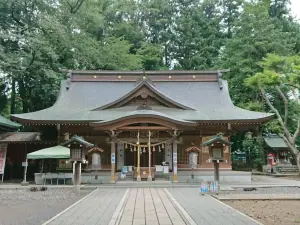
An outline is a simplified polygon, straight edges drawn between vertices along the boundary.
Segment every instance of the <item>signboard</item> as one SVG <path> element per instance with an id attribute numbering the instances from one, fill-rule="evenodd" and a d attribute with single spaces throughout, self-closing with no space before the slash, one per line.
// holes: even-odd
<path id="1" fill-rule="evenodd" d="M 115 164 L 115 153 L 111 153 L 111 163 L 114 164 Z"/>
<path id="2" fill-rule="evenodd" d="M 175 151 L 173 154 L 173 162 L 176 163 L 177 163 L 177 153 Z"/>
<path id="3" fill-rule="evenodd" d="M 7 144 L 0 144 L 0 175 L 1 173 L 3 177 L 5 165 L 6 160 Z"/>
<path id="4" fill-rule="evenodd" d="M 211 182 L 201 182 L 200 191 L 201 194 L 210 193 L 218 193 L 219 191 L 219 185 L 217 181 L 213 181 Z"/>

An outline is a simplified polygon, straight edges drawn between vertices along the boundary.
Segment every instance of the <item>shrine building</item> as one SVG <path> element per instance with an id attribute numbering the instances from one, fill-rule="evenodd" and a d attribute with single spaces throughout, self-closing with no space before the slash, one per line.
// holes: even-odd
<path id="1" fill-rule="evenodd" d="M 67 79 L 62 81 L 59 95 L 56 102 L 52 107 L 36 112 L 12 115 L 11 118 L 21 124 L 35 128 L 37 132 L 41 132 L 45 126 L 56 128 L 58 144 L 63 143 L 74 135 L 81 137 L 86 141 L 96 146 L 85 152 L 86 164 L 82 169 L 82 177 L 85 173 L 94 175 L 99 179 L 106 176 L 106 181 L 114 182 L 123 179 L 146 179 L 150 176 L 154 179 L 168 179 L 174 181 L 183 181 L 187 179 L 186 174 L 193 170 L 196 174 L 205 171 L 212 171 L 213 167 L 208 148 L 202 144 L 221 132 L 223 138 L 230 142 L 230 137 L 234 132 L 249 131 L 255 132 L 260 125 L 272 119 L 273 114 L 250 111 L 234 106 L 229 94 L 227 81 L 222 79 L 222 74 L 229 70 L 219 70 L 217 71 L 66 71 Z M 224 153 L 224 161 L 220 163 L 220 171 L 231 171 L 230 147 L 226 146 Z M 58 161 L 67 168 L 66 162 Z M 44 138 L 42 133 L 40 138 Z"/>

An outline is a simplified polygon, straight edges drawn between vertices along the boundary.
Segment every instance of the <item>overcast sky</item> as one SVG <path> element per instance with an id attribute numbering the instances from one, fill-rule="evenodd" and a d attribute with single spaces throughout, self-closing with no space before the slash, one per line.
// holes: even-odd
<path id="1" fill-rule="evenodd" d="M 300 0 L 290 0 L 291 2 L 291 8 L 293 12 L 293 13 L 297 18 L 298 19 L 300 20 Z"/>

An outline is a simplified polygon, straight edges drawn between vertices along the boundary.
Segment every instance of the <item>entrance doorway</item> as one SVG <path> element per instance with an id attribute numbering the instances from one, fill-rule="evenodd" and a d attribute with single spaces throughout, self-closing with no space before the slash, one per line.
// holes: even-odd
<path id="1" fill-rule="evenodd" d="M 137 166 L 137 151 L 132 151 L 134 152 L 129 151 L 125 151 L 125 156 L 124 165 L 127 166 Z M 160 151 L 154 151 L 156 152 L 152 152 L 151 161 L 151 166 L 157 165 L 161 165 L 164 160 L 164 155 L 163 151 L 159 152 Z M 147 150 L 144 154 L 143 151 L 140 155 L 140 167 L 148 167 L 149 165 L 149 153 Z"/>

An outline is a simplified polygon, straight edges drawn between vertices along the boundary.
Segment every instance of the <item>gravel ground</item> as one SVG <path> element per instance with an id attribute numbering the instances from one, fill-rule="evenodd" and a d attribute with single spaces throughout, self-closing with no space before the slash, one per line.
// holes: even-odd
<path id="1" fill-rule="evenodd" d="M 256 188 L 256 190 L 250 191 L 244 191 L 244 188 L 235 188 L 235 190 L 231 191 L 221 191 L 220 194 L 300 194 L 300 188 L 296 187 L 268 187 L 264 188 Z"/>
<path id="2" fill-rule="evenodd" d="M 79 194 L 75 194 L 72 190 L 72 188 L 51 188 L 46 191 L 30 192 L 29 189 L 7 190 L 0 190 L 0 225 L 40 225 L 48 220 L 72 204 L 80 199 L 84 196 L 91 192 L 91 190 L 84 190 Z"/>
<path id="3" fill-rule="evenodd" d="M 253 200 L 233 200 L 235 201 L 229 200 L 231 201 L 224 201 L 225 203 L 238 210 L 259 221 L 265 225 L 293 225 L 300 224 L 300 201 L 294 200 L 291 201 L 287 200 L 278 201 L 272 200 L 268 200 L 264 201 L 260 200 L 259 201 Z"/>

